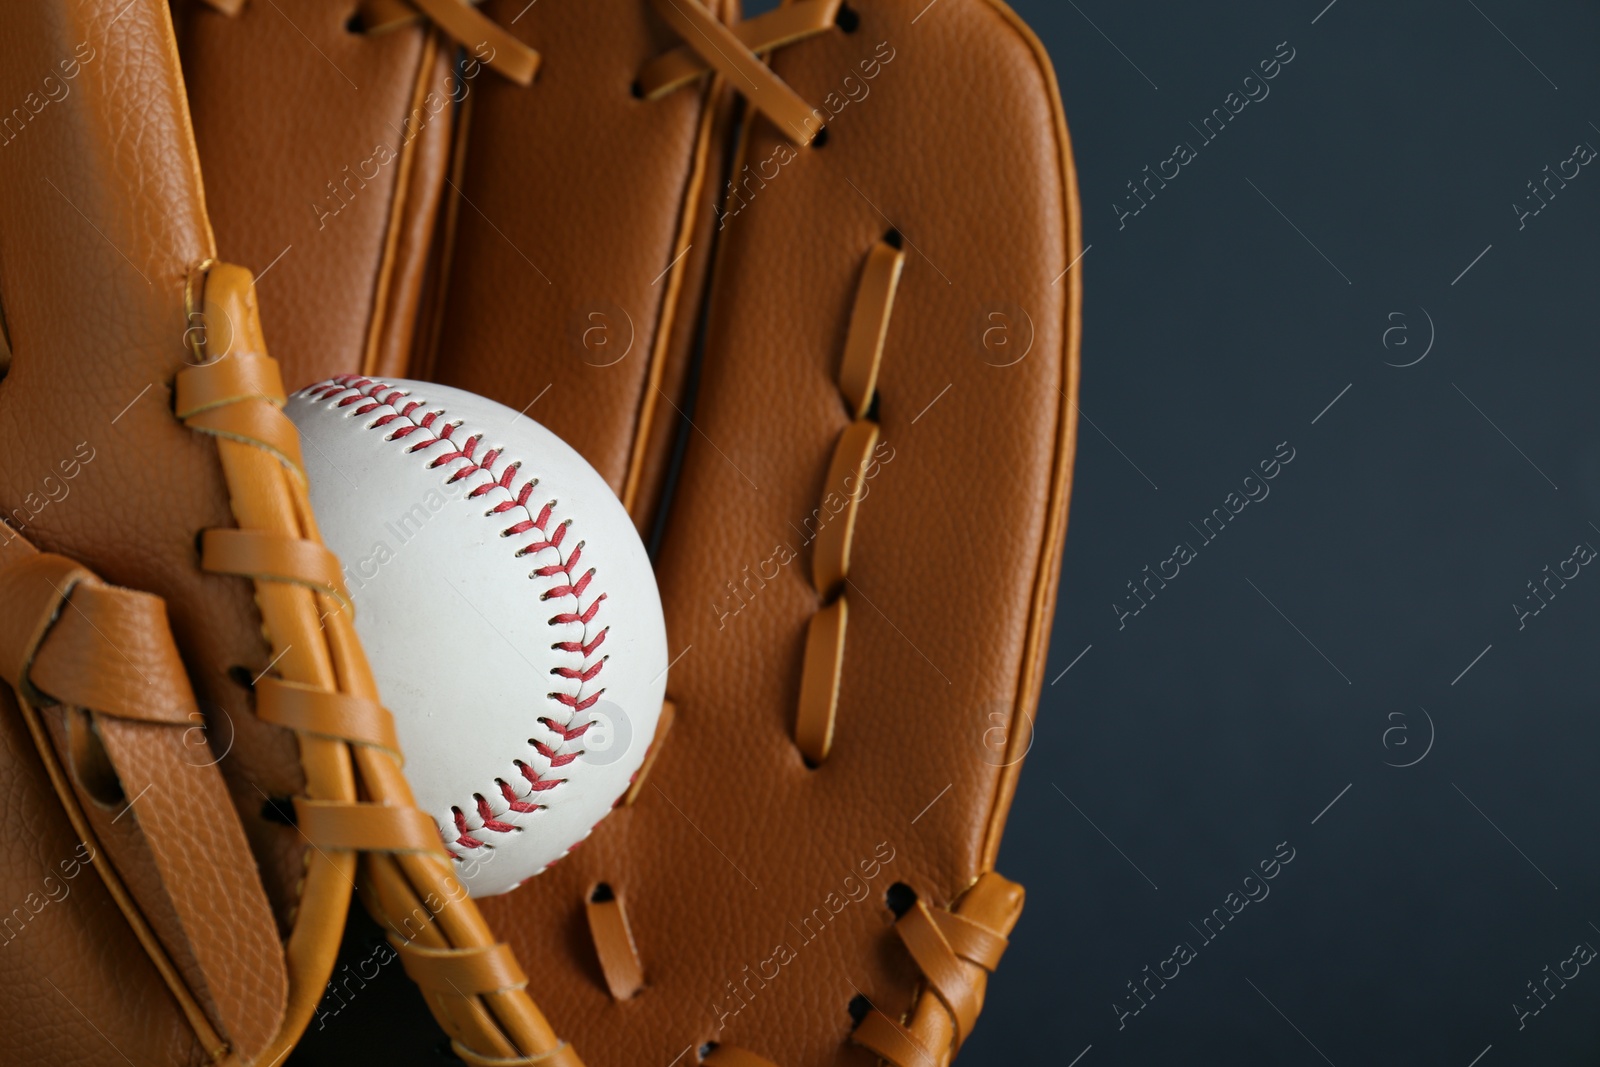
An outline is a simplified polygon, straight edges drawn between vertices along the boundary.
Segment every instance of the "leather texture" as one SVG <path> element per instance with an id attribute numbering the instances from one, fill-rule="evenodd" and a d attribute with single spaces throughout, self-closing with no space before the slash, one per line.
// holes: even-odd
<path id="1" fill-rule="evenodd" d="M 229 724 L 231 752 L 219 765 L 281 937 L 289 991 L 261 1056 L 286 1053 L 321 994 L 359 849 L 362 899 L 385 923 L 455 1050 L 469 1064 L 633 1065 L 704 1049 L 725 1065 L 947 1064 L 974 1023 L 1023 893 L 992 870 L 1040 682 L 1070 487 L 1081 285 L 1076 189 L 1055 80 L 1037 39 L 997 0 L 866 0 L 838 9 L 796 3 L 757 32 L 719 2 L 596 0 L 583 4 L 410 4 L 379 33 L 319 0 L 176 5 L 176 38 L 161 0 L 93 0 L 73 9 L 25 3 L 0 8 L 0 33 L 23 44 L 0 85 L 14 99 L 37 95 L 32 72 L 78 57 L 70 96 L 39 110 L 0 151 L 0 287 L 12 358 L 0 392 L 0 504 L 32 542 L 107 581 L 160 596 L 207 725 Z M 530 414 L 579 449 L 662 545 L 657 564 L 672 658 L 665 722 L 628 797 L 577 853 L 517 890 L 474 909 L 413 806 L 332 564 L 322 552 L 278 386 L 382 368 L 467 388 Z M 118 902 L 161 899 L 161 848 L 150 836 L 118 845 L 119 878 L 73 881 L 83 900 L 47 913 L 73 928 L 35 941 L 29 965 L 67 980 L 44 1023 L 20 1009 L 2 1037 L 35 1060 L 106 1062 L 108 1043 L 138 1063 L 199 1063 L 215 1051 L 154 953 L 201 987 L 205 954 L 182 959 L 182 904 L 151 905 L 146 936 Z M 89 833 L 50 787 L 53 752 L 90 786 L 120 759 L 152 779 L 156 751 L 105 743 L 82 713 L 40 709 L 23 676 L 24 703 L 1 693 L 10 786 L 53 843 Z M 481 15 L 539 55 L 532 84 L 469 41 Z M 257 717 L 241 679 L 264 675 L 321 695 Z M 50 872 L 53 853 L 30 836 L 0 879 L 21 895 Z M 216 253 L 198 176 L 204 171 L 223 253 L 262 275 L 260 315 L 248 272 L 196 265 Z M 37 981 L 0 974 L 0 1001 L 32 1009 Z M 0 660 L 26 664 L 32 631 L 0 632 Z M 686 424 L 684 461 L 669 501 L 665 476 L 676 433 Z M 298 826 L 264 816 L 263 800 L 292 796 Z M 689 351 L 703 319 L 704 355 L 691 405 Z M 285 363 L 280 380 L 267 369 L 262 324 Z M 986 744 L 997 716 L 1008 747 Z"/>
<path id="2" fill-rule="evenodd" d="M 719 184 L 710 174 L 721 163 L 713 138 L 727 112 L 707 102 L 713 90 L 708 79 L 659 101 L 636 98 L 631 87 L 642 66 L 677 42 L 675 35 L 641 0 L 588 0 L 584 3 L 528 5 L 510 0 L 489 0 L 481 10 L 538 47 L 544 59 L 538 79 L 529 89 L 492 76 L 482 78 L 472 105 L 459 195 L 463 203 L 449 261 L 438 346 L 413 374 L 494 398 L 529 415 L 581 450 L 648 532 L 682 404 L 693 330 L 711 244 L 710 199 Z"/>
<path id="3" fill-rule="evenodd" d="M 858 991 L 909 1036 L 892 1063 L 946 1062 L 981 996 L 980 964 L 948 963 L 932 976 L 892 932 L 886 890 L 901 882 L 935 911 L 975 909 L 1002 936 L 1020 909 L 1020 891 L 979 880 L 992 865 L 1021 752 L 986 756 L 981 737 L 998 711 L 1014 740 L 1033 708 L 1053 603 L 1073 439 L 1078 303 L 1076 192 L 1053 75 L 1037 42 L 1000 4 L 948 0 L 912 27 L 923 3 L 862 0 L 854 33 L 835 31 L 774 52 L 772 70 L 828 115 L 826 144 L 797 150 L 764 115 L 753 115 L 724 208 L 694 424 L 658 562 L 674 666 L 668 692 L 679 713 L 635 805 L 614 814 L 578 854 L 485 910 L 503 937 L 545 960 L 529 989 L 591 1065 L 665 1061 L 711 1042 L 783 1065 L 872 1064 L 876 1054 L 851 1043 L 850 1000 Z M 812 580 L 833 457 L 863 405 L 839 387 L 867 265 L 891 229 L 904 236 L 906 256 L 884 335 L 872 418 L 886 447 L 855 518 L 842 597 L 834 600 Z M 810 630 L 848 603 L 843 644 L 831 744 L 814 771 L 794 739 Z M 598 882 L 626 899 L 648 993 L 623 1002 L 612 997 L 592 941 L 569 932 Z M 939 994 L 960 976 L 969 988 L 955 1021 Z M 582 435 L 573 442 L 598 453 L 607 445 Z M 1003 179 L 1005 196 L 976 195 Z M 681 892 L 686 867 L 696 892 Z"/>
<path id="4" fill-rule="evenodd" d="M 228 502 L 214 448 L 175 423 L 167 403 L 172 375 L 183 365 L 184 283 L 190 264 L 211 250 L 166 4 L 139 2 L 5 6 L 0 17 L 9 51 L 0 81 L 6 99 L 56 97 L 0 148 L 0 288 L 12 357 L 0 394 L 0 494 L 11 530 L 115 583 L 161 596 L 208 720 L 184 726 L 146 727 L 147 702 L 125 723 L 102 719 L 98 732 L 108 762 L 128 770 L 123 795 L 149 807 L 121 818 L 85 803 L 103 833 L 129 836 L 102 843 L 62 805 L 75 787 L 58 776 L 58 796 L 49 796 L 50 739 L 23 732 L 23 708 L 6 699 L 11 799 L 39 840 L 23 844 L 12 870 L 32 883 L 16 899 L 49 886 L 39 880 L 81 841 L 109 876 L 79 874 L 62 900 L 30 924 L 1 980 L 10 1005 L 2 1043 L 20 1060 L 62 1062 L 198 1062 L 217 1047 L 197 1033 L 145 943 L 155 928 L 201 1002 L 241 1050 L 261 1047 L 282 1021 L 283 961 L 261 956 L 279 940 L 265 903 L 293 900 L 298 847 L 254 820 L 259 793 L 237 817 L 215 769 L 167 775 L 187 729 L 232 748 L 232 794 L 249 779 L 267 790 L 295 792 L 303 783 L 290 734 L 249 722 L 247 695 L 227 674 L 229 666 L 257 659 L 261 646 L 248 588 L 222 586 L 195 567 L 195 530 L 228 521 Z M 131 708 L 108 673 L 76 694 L 112 712 Z M 131 654 L 163 639 L 147 622 L 120 633 Z M 77 671 L 40 664 L 49 686 L 66 691 Z M 263 888 L 253 858 L 239 852 L 246 837 L 269 876 Z M 149 911 L 143 936 L 123 909 Z M 129 827 L 148 829 L 142 851 Z M 219 866 L 199 872 L 200 856 Z"/>
<path id="5" fill-rule="evenodd" d="M 17 99 L 44 100 L 24 79 L 46 68 L 49 104 L 28 104 L 31 117 L 0 151 L 0 283 L 9 356 L 0 382 L 0 501 L 6 521 L 9 620 L 0 630 L 8 781 L 27 841 L 8 839 L 20 903 L 8 920 L 33 946 L 0 976 L 0 999 L 12 1006 L 0 1042 L 25 1062 L 280 1063 L 298 1039 L 322 995 L 336 952 L 356 871 L 356 852 L 391 875 L 396 892 L 416 899 L 438 926 L 429 933 L 443 961 L 500 948 L 455 878 L 430 819 L 416 810 L 308 503 L 297 436 L 280 410 L 282 377 L 267 356 L 249 271 L 215 262 L 170 11 L 162 0 L 44 4 L 0 8 L 0 34 L 13 48 L 0 85 Z M 521 989 L 470 992 L 439 1009 L 471 1017 L 462 1031 L 492 1055 L 563 1047 Z M 301 730 L 259 718 L 250 709 L 251 686 L 268 675 L 327 696 Z M 195 748 L 213 757 L 180 771 L 175 764 Z M 57 996 L 39 999 L 42 976 Z"/>
<path id="6" fill-rule="evenodd" d="M 231 17 L 194 0 L 174 8 L 186 85 L 218 248 L 260 276 L 263 327 L 290 391 L 332 374 L 359 371 L 365 360 L 394 360 L 395 333 L 406 329 L 424 264 L 415 230 L 428 228 L 427 212 L 410 211 L 401 226 L 392 225 L 396 200 L 437 205 L 449 148 L 454 109 L 449 59 L 418 22 L 373 37 L 347 28 L 355 7 L 318 0 L 249 0 Z M 469 94 L 487 79 L 482 73 L 461 83 Z"/>
<path id="7" fill-rule="evenodd" d="M 203 721 L 166 622 L 164 607 L 156 596 L 108 587 L 64 557 L 39 554 L 19 535 L 0 545 L 0 600 L 9 606 L 0 644 L 9 654 L 0 674 L 23 694 L 29 706 L 52 706 L 45 723 L 65 771 L 53 777 L 72 781 L 73 794 L 61 798 L 87 822 L 110 862 L 103 875 L 116 871 L 151 929 L 139 931 L 146 946 L 182 974 L 173 991 L 204 1032 L 208 1049 L 222 1048 L 226 1033 L 234 1047 L 251 1056 L 268 1042 L 281 1023 L 288 982 L 273 920 L 242 830 L 208 746 L 193 743 Z"/>

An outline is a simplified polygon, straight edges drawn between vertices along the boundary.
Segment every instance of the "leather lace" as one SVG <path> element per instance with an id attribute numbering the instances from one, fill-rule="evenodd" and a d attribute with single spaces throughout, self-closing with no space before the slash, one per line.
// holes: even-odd
<path id="1" fill-rule="evenodd" d="M 646 99 L 656 99 L 698 79 L 709 70 L 717 74 L 794 142 L 804 147 L 813 143 L 825 127 L 826 114 L 810 105 L 763 61 L 772 51 L 826 32 L 837 24 L 843 0 L 802 0 L 733 26 L 726 25 L 697 0 L 650 0 L 655 10 L 683 39 L 683 45 L 651 61 L 639 74 L 635 90 Z"/>
<path id="2" fill-rule="evenodd" d="M 190 320 L 212 325 L 188 334 L 197 360 L 176 379 L 175 413 L 190 429 L 215 437 L 232 498 L 236 527 L 204 531 L 200 547 L 203 570 L 251 579 L 275 657 L 256 684 L 258 716 L 298 732 L 309 783 L 320 780 L 312 766 L 335 769 L 340 788 L 294 799 L 295 825 L 311 846 L 309 867 L 332 866 L 346 882 L 356 853 L 363 858 L 362 892 L 373 914 L 383 917 L 407 970 L 453 1038 L 456 1053 L 469 1064 L 539 1063 L 554 1067 L 581 1067 L 577 1055 L 557 1037 L 525 991 L 526 980 L 508 948 L 496 940 L 456 877 L 433 820 L 417 808 L 401 770 L 392 719 L 378 701 L 376 687 L 355 635 L 349 597 L 336 561 L 321 543 L 307 496 L 297 431 L 281 410 L 285 397 L 276 363 L 265 353 L 250 274 L 242 268 L 210 261 L 196 268 L 189 285 Z M 226 350 L 212 352 L 212 333 L 226 337 Z"/>
<path id="3" fill-rule="evenodd" d="M 635 90 L 645 99 L 658 99 L 715 72 L 797 144 L 811 145 L 825 126 L 826 114 L 808 103 L 764 62 L 774 50 L 827 32 L 838 24 L 844 0 L 800 0 L 749 20 L 727 25 L 699 0 L 650 0 L 652 7 L 682 39 L 684 44 L 652 60 L 639 72 Z M 521 85 L 530 85 L 540 65 L 540 54 L 465 0 L 363 0 L 358 14 L 367 33 L 380 33 L 424 19 L 504 76 Z M 219 9 L 235 14 L 245 0 L 206 0 Z"/>

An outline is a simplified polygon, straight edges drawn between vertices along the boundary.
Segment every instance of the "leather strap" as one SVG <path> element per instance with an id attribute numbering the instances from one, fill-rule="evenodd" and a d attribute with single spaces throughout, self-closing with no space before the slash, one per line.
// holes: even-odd
<path id="1" fill-rule="evenodd" d="M 286 539 L 260 530 L 210 529 L 202 534 L 201 566 L 203 570 L 259 580 L 292 583 L 333 595 L 353 614 L 354 607 L 343 581 L 341 566 L 336 556 L 319 542 L 306 539 Z"/>
<path id="2" fill-rule="evenodd" d="M 252 351 L 240 351 L 231 358 L 220 358 L 213 362 L 192 368 L 179 377 L 176 384 L 175 413 L 181 420 L 213 408 L 251 398 L 260 398 L 277 407 L 284 406 L 286 396 L 276 361 Z"/>
<path id="3" fill-rule="evenodd" d="M 895 1067 L 943 1067 L 945 1060 L 936 1059 L 933 1054 L 919 1045 L 908 1030 L 873 1007 L 852 1034 L 852 1042 L 873 1051 Z"/>
<path id="4" fill-rule="evenodd" d="M 262 1010 L 264 1001 L 283 1000 L 286 978 L 276 925 L 228 792 L 205 746 L 192 743 L 203 721 L 169 628 L 164 602 L 157 596 L 105 584 L 82 566 L 59 555 L 38 552 L 21 536 L 13 536 L 0 547 L 0 674 L 18 690 L 23 714 L 74 828 L 106 854 L 97 869 L 205 1047 L 215 1052 L 229 1042 L 254 1051 L 268 1039 L 279 1014 Z"/>
<path id="5" fill-rule="evenodd" d="M 859 419 L 847 427 L 838 440 L 823 489 L 821 518 L 825 520 L 816 533 L 813 549 L 813 580 L 815 589 L 825 597 L 839 591 L 849 573 L 850 556 L 859 506 L 866 493 L 867 471 L 880 436 L 878 424 L 866 419 Z"/>
<path id="6" fill-rule="evenodd" d="M 427 814 L 413 807 L 395 807 L 374 803 L 350 803 L 294 797 L 297 825 L 310 841 L 322 848 L 337 850 L 374 850 L 378 851 L 446 854 L 437 826 Z"/>
<path id="7" fill-rule="evenodd" d="M 905 261 L 904 251 L 881 239 L 870 252 L 862 274 L 849 324 L 846 344 L 839 375 L 839 385 L 853 418 L 860 419 L 866 414 L 875 392 L 894 300 Z"/>
<path id="8" fill-rule="evenodd" d="M 897 920 L 895 930 L 926 979 L 926 986 L 902 1024 L 873 1008 L 852 1034 L 851 1041 L 873 1051 L 895 1067 L 946 1067 L 970 1031 L 983 1004 L 989 972 L 997 965 L 1007 945 L 1007 936 L 1020 915 L 1023 901 L 1022 888 L 991 871 L 981 875 L 952 911 L 932 907 L 921 898 Z"/>
<path id="9" fill-rule="evenodd" d="M 76 584 L 88 576 L 87 570 L 62 557 L 38 553 L 18 535 L 12 534 L 0 554 L 0 563 L 7 564 L 0 572 L 0 603 L 6 606 L 0 613 L 0 675 L 32 702 L 43 704 L 56 703 L 55 699 L 35 688 L 30 676 L 39 648 Z"/>
<path id="10" fill-rule="evenodd" d="M 813 767 L 826 760 L 834 736 L 848 616 L 848 603 L 845 591 L 859 507 L 867 492 L 868 471 L 881 434 L 876 422 L 864 417 L 871 406 L 904 255 L 887 240 L 880 240 L 869 254 L 858 287 L 839 375 L 839 388 L 855 419 L 840 435 L 825 479 L 813 548 L 812 575 L 814 588 L 823 598 L 835 597 L 832 603 L 813 616 L 808 626 L 795 730 L 796 744 Z"/>
<path id="11" fill-rule="evenodd" d="M 488 65 L 518 85 L 527 86 L 532 83 L 540 64 L 539 53 L 519 40 L 507 30 L 462 0 L 408 0 L 446 34 L 471 51 L 486 43 L 492 50 Z"/>
<path id="12" fill-rule="evenodd" d="M 376 701 L 350 694 L 324 690 L 268 676 L 258 680 L 255 686 L 257 716 L 264 721 L 302 732 L 358 744 L 375 746 L 400 759 L 399 746 L 392 715 Z"/>
<path id="13" fill-rule="evenodd" d="M 635 996 L 644 985 L 643 967 L 621 899 L 614 894 L 609 885 L 603 885 L 591 894 L 586 903 L 586 914 L 598 958 L 609 990 L 616 1001 L 626 1001 Z"/>
<path id="14" fill-rule="evenodd" d="M 955 1024 L 955 1039 L 958 1044 L 969 1034 L 982 1007 L 982 993 L 969 982 L 961 966 L 962 956 L 988 970 L 994 969 L 1005 946 L 1005 938 L 975 924 L 945 913 L 934 913 L 920 898 L 896 923 L 896 930 L 932 988 L 950 1011 Z M 958 923 L 948 928 L 960 939 L 967 953 L 961 955 L 946 936 L 946 927 L 935 917 L 942 914 Z"/>
<path id="15" fill-rule="evenodd" d="M 200 409 L 183 420 L 190 428 L 215 436 L 239 530 L 208 530 L 202 549 L 203 565 L 252 579 L 276 674 L 289 683 L 374 704 L 378 693 L 353 626 L 336 559 L 320 546 L 306 493 L 296 431 L 266 390 L 239 387 L 263 379 L 251 369 L 206 372 L 213 362 L 265 358 L 251 275 L 237 266 L 207 262 L 189 279 L 189 321 L 231 324 L 225 355 L 210 349 L 216 329 L 189 334 L 197 364 L 180 374 L 179 390 Z M 298 827 L 316 845 L 307 858 L 307 884 L 287 949 L 290 960 L 316 958 L 321 977 L 291 988 L 289 1031 L 304 1027 L 320 996 L 343 919 L 356 851 L 366 850 L 368 881 L 377 880 L 402 908 L 387 914 L 416 915 L 419 924 L 395 932 L 446 953 L 473 953 L 497 941 L 461 885 L 432 820 L 417 808 L 396 756 L 384 746 L 362 742 L 385 738 L 370 707 L 279 693 L 266 697 L 273 711 L 328 730 L 306 729 L 299 734 L 309 790 L 316 799 L 295 798 Z M 429 998 L 467 1063 L 545 1064 L 581 1067 L 580 1059 L 557 1036 L 522 988 L 492 992 L 440 992 Z M 333 739 L 335 734 L 357 735 L 355 744 Z M 372 803 L 356 803 L 357 787 Z M 225 400 L 207 408 L 203 400 Z M 289 1049 L 275 1046 L 280 1059 Z"/>
<path id="16" fill-rule="evenodd" d="M 464 0 L 363 0 L 359 8 L 367 34 L 381 34 L 415 22 L 424 16 L 456 43 L 466 48 L 487 65 L 518 85 L 527 86 L 532 83 L 541 63 L 540 54 Z M 478 51 L 486 46 L 489 50 L 487 56 Z"/>
<path id="17" fill-rule="evenodd" d="M 800 0 L 732 26 L 733 33 L 744 46 L 757 55 L 764 56 L 775 49 L 825 32 L 834 26 L 843 0 Z M 658 99 L 700 78 L 712 69 L 696 50 L 685 44 L 654 58 L 638 73 L 638 88 L 646 99 Z"/>
<path id="18" fill-rule="evenodd" d="M 821 126 L 814 110 L 779 77 L 727 26 L 697 0 L 652 0 L 652 5 L 661 16 L 709 66 L 725 76 L 730 84 L 745 94 L 750 103 L 775 123 L 785 136 L 802 146 L 810 145 Z"/>
<path id="19" fill-rule="evenodd" d="M 458 995 L 486 994 L 526 988 L 527 978 L 508 946 L 501 943 L 465 950 L 454 950 L 431 948 L 391 936 L 390 940 L 398 952 L 407 974 L 426 993 L 454 993 Z"/>
<path id="20" fill-rule="evenodd" d="M 184 420 L 189 428 L 222 439 L 260 448 L 272 455 L 298 479 L 303 481 L 303 463 L 298 434 L 293 424 L 269 403 L 248 405 L 237 405 L 200 412 Z"/>
<path id="21" fill-rule="evenodd" d="M 814 615 L 808 626 L 794 738 L 802 753 L 813 766 L 820 765 L 828 756 L 833 738 L 848 618 L 847 598 L 842 596 Z"/>
<path id="22" fill-rule="evenodd" d="M 991 972 L 997 968 L 1009 942 L 1005 936 L 957 913 L 930 909 L 929 913 L 943 937 L 957 956 L 978 965 Z"/>

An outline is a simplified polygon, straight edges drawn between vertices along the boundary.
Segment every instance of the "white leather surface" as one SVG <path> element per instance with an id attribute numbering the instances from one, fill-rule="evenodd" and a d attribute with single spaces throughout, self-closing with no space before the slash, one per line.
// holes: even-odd
<path id="1" fill-rule="evenodd" d="M 472 896 L 499 894 L 537 873 L 584 838 L 626 788 L 653 736 L 666 684 L 667 649 L 660 601 L 649 560 L 628 516 L 605 482 L 573 449 L 537 423 L 500 404 L 461 390 L 398 379 L 383 384 L 349 376 L 312 386 L 290 398 L 286 410 L 301 431 L 313 505 L 325 542 L 340 557 L 356 609 L 356 623 L 384 699 L 396 718 L 406 772 L 420 806 L 435 818 Z M 547 504 L 552 507 L 543 527 L 503 537 L 514 524 L 536 521 Z M 542 790 L 533 787 L 518 761 L 542 781 L 565 780 Z M 513 811 L 504 784 L 521 804 L 540 806 L 533 812 Z M 570 732 L 593 721 L 584 735 L 565 738 L 543 718 Z M 559 642 L 591 647 L 590 654 L 551 647 Z M 559 615 L 582 616 L 594 610 L 588 621 L 551 622 Z M 523 505 L 514 505 L 527 481 L 537 478 Z M 560 536 L 559 546 L 517 553 Z M 442 456 L 468 450 L 472 453 L 432 467 Z M 493 823 L 506 830 L 485 828 L 480 797 Z M 593 571 L 581 594 L 569 590 Z M 555 672 L 593 674 L 587 681 Z"/>

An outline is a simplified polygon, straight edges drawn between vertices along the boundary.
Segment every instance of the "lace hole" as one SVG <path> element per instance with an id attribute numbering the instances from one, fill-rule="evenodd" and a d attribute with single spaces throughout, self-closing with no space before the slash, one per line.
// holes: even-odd
<path id="1" fill-rule="evenodd" d="M 903 882 L 897 882 L 889 887 L 885 895 L 885 902 L 896 918 L 901 917 L 914 906 L 918 898 L 915 890 Z"/>
<path id="2" fill-rule="evenodd" d="M 296 826 L 295 812 L 292 798 L 285 796 L 267 798 L 263 803 L 260 813 L 262 819 L 273 824 L 290 827 Z"/>
<path id="3" fill-rule="evenodd" d="M 361 12 L 357 7 L 344 22 L 344 28 L 346 32 L 353 35 L 364 34 L 367 28 Z"/>
<path id="4" fill-rule="evenodd" d="M 859 14 L 846 4 L 841 4 L 836 17 L 836 24 L 844 34 L 853 34 L 858 30 L 860 23 Z"/>
<path id="5" fill-rule="evenodd" d="M 830 136 L 828 128 L 824 126 L 818 130 L 813 139 L 810 146 L 817 149 L 823 148 L 827 145 Z"/>
<path id="6" fill-rule="evenodd" d="M 645 93 L 642 85 L 638 80 L 634 80 L 630 87 L 630 92 L 633 98 L 641 100 L 645 98 Z"/>

